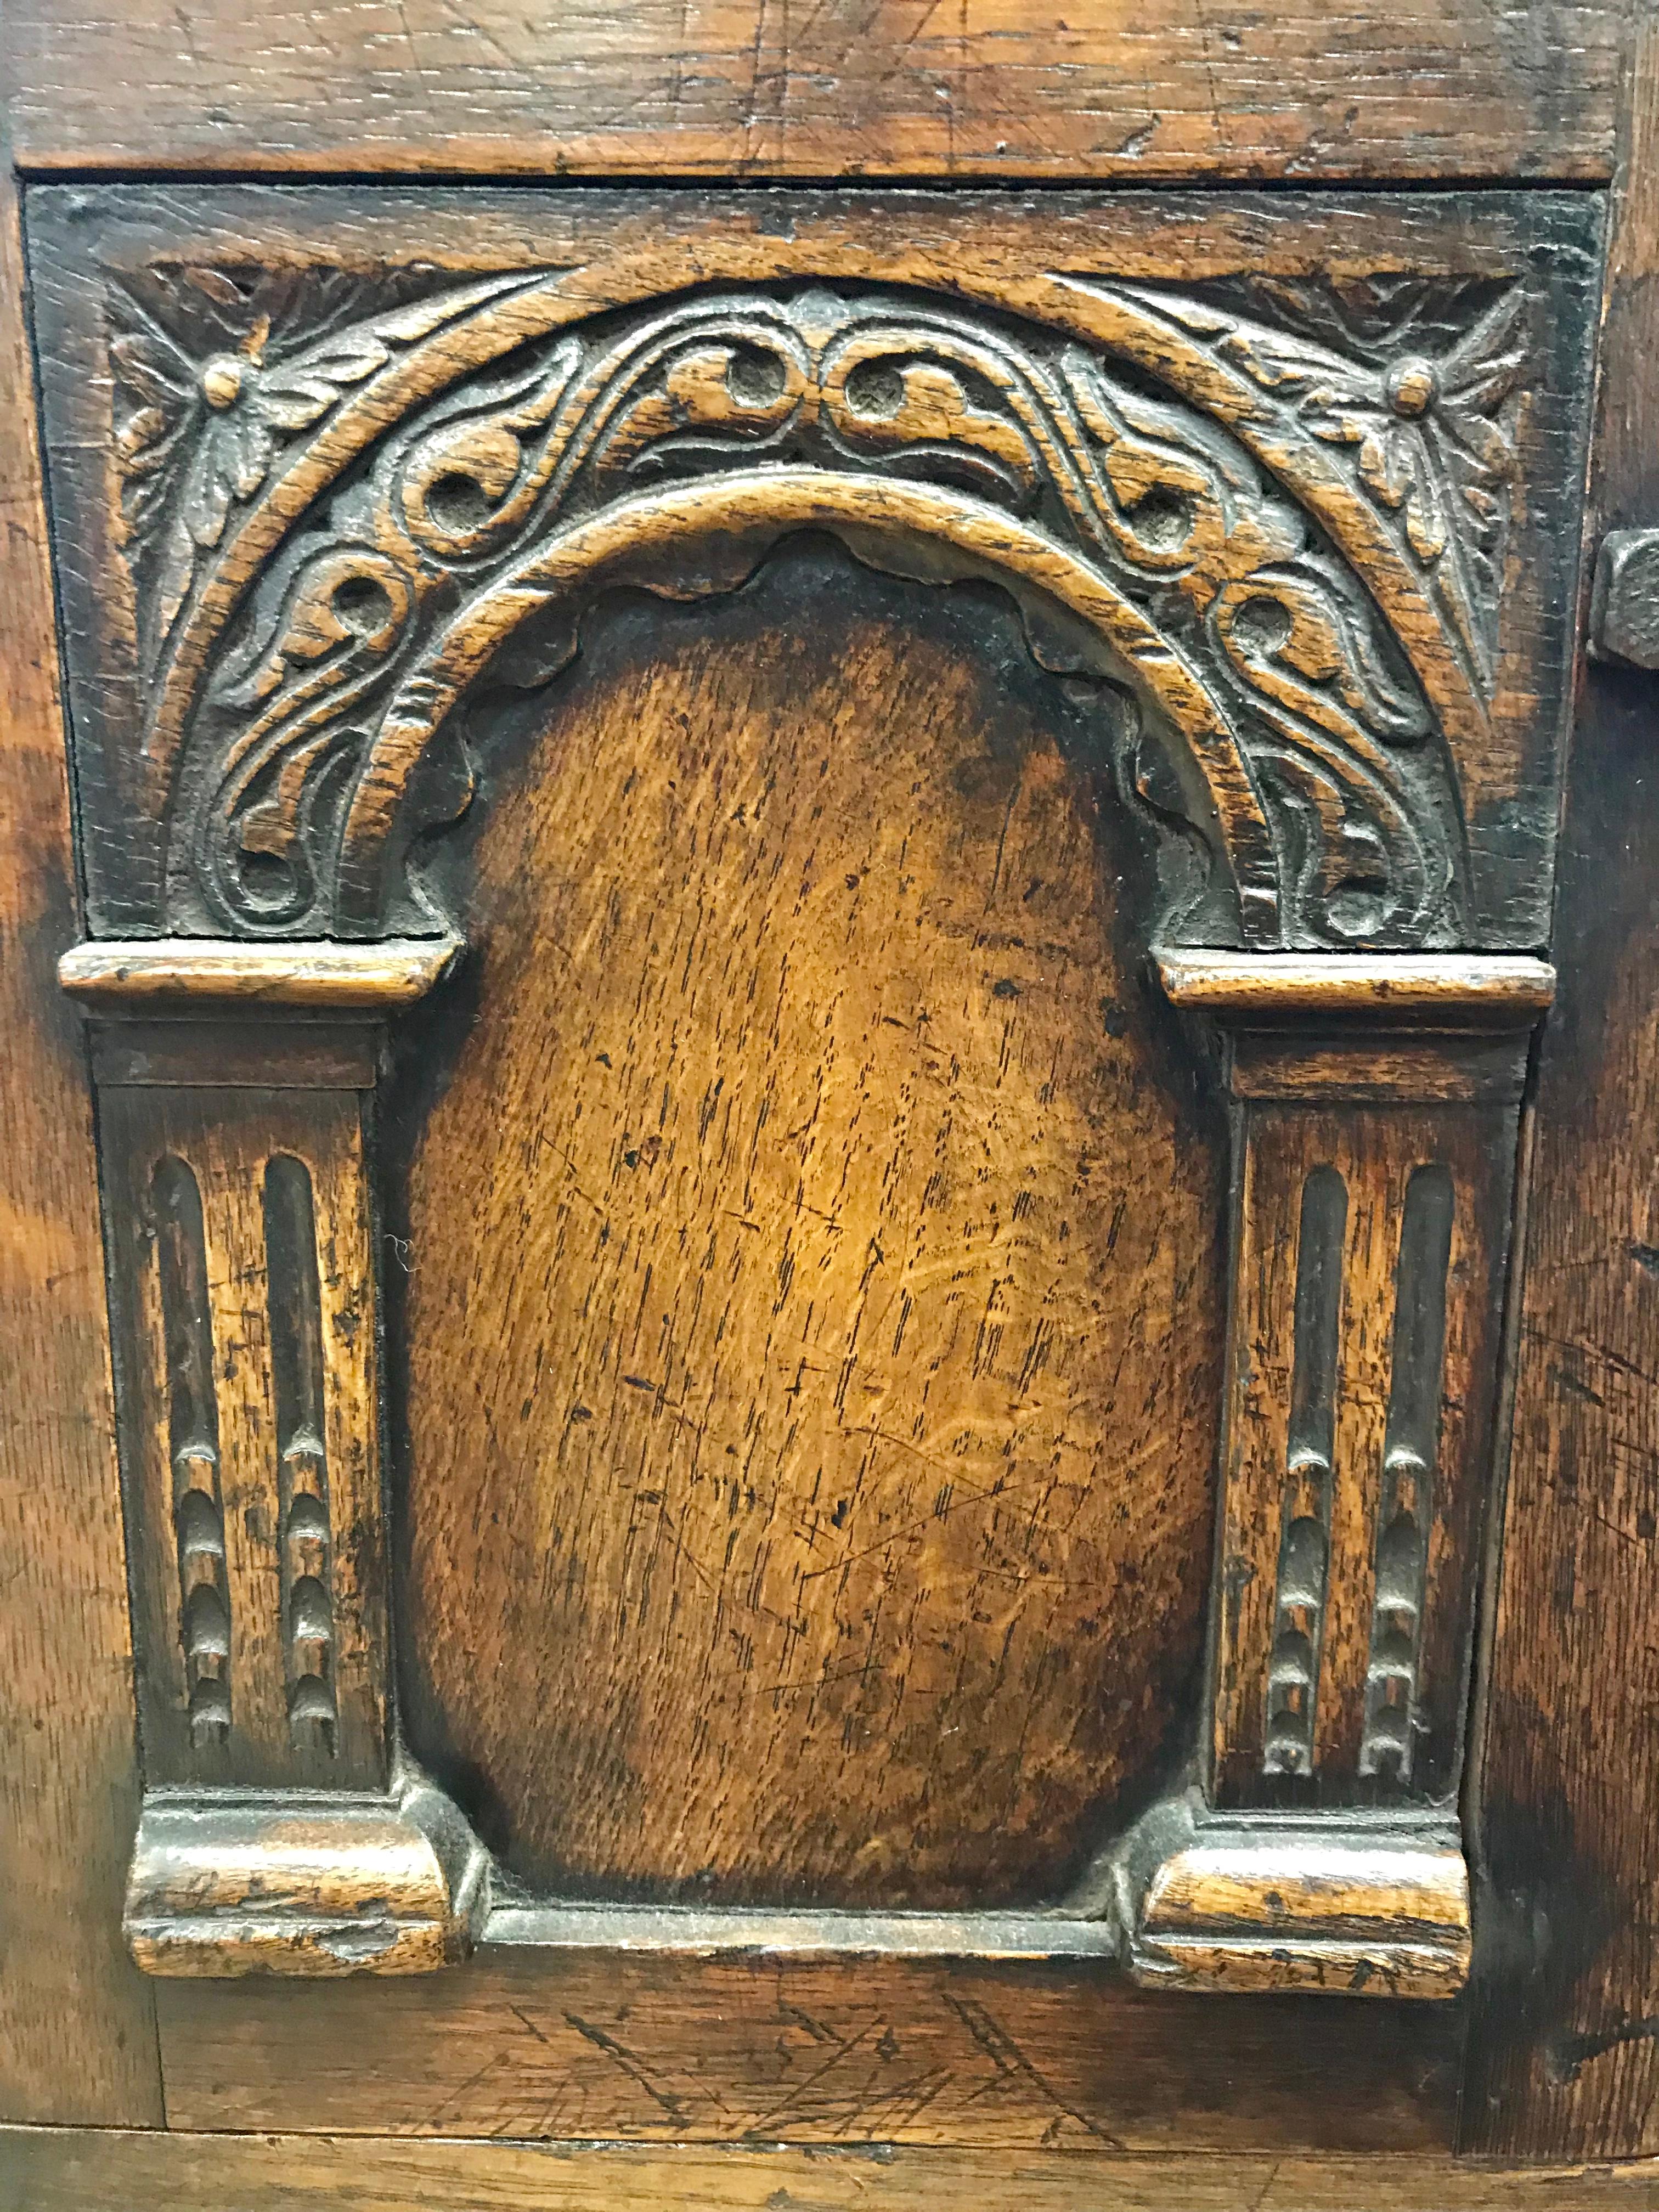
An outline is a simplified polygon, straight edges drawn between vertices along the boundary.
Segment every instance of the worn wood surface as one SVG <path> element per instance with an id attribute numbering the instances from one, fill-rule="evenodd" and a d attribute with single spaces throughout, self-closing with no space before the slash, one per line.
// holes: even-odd
<path id="1" fill-rule="evenodd" d="M 1158 2158 L 1041 2150 L 1007 2154 L 863 2146 L 845 2150 L 495 2144 L 260 2136 L 115 2134 L 12 2130 L 0 2135 L 0 2212 L 222 2212 L 233 2201 L 240 2212 L 1158 2212 L 1172 2204 L 1197 2212 L 1650 2212 L 1659 2203 L 1659 2172 L 1641 2166 L 1555 2172 L 1499 2168 L 1428 2156 L 1314 2157 L 1170 2154 Z"/>
<path id="2" fill-rule="evenodd" d="M 1171 758 L 1151 785 L 1176 845 L 1206 848 L 1215 884 L 1182 922 L 1193 942 L 1534 949 L 1545 937 L 1601 211 L 1590 192 L 1396 196 L 647 192 L 42 186 L 30 199 L 93 928 L 122 937 L 159 930 L 346 934 L 434 923 L 402 861 L 410 836 L 460 807 L 460 691 L 524 644 L 523 629 L 653 563 L 673 590 L 726 588 L 745 554 L 793 527 L 830 527 L 909 574 L 997 573 L 1114 661 Z M 243 667 L 258 671 L 258 714 L 239 706 Z"/>
<path id="3" fill-rule="evenodd" d="M 15 195 L 0 178 L 0 381 L 9 396 L 0 426 L 0 604 L 5 607 L 4 688 L 0 692 L 0 1091 L 6 1133 L 0 1152 L 0 2112 L 22 2119 L 143 2125 L 161 2118 L 155 2032 L 147 1991 L 120 1951 L 120 1887 L 137 1806 L 128 1620 L 91 1111 L 79 1021 L 56 987 L 54 960 L 76 933 L 66 766 Z"/>
<path id="4" fill-rule="evenodd" d="M 1659 1031 L 1654 1020 L 1659 939 L 1653 876 L 1659 841 L 1659 695 L 1650 675 L 1592 663 L 1585 671 L 1568 790 L 1555 952 L 1561 987 L 1542 1048 L 1502 1576 L 1478 1807 L 1486 1867 L 1487 1988 L 1479 2008 L 1463 2130 L 1475 2148 L 1544 2160 L 1659 2149 L 1659 1645 L 1653 1631 L 1659 1500 L 1659 1261 L 1654 1133 L 1659 1115 Z M 1600 526 L 1651 525 L 1659 505 L 1659 22 L 1649 14 L 1642 34 L 1607 313 L 1594 505 Z"/>
<path id="5" fill-rule="evenodd" d="M 1147 1986 L 1212 1990 L 1287 1990 L 1449 2001 L 1466 1985 L 1470 1956 L 1469 1884 L 1460 1838 L 1444 1819 L 1425 1823 L 1416 1830 L 1237 1823 L 1218 1820 L 1200 1822 L 1157 1867 L 1138 1909 L 1132 1958 L 1136 1978 Z"/>
<path id="6" fill-rule="evenodd" d="M 1607 532 L 1597 550 L 1589 621 L 1588 644 L 1592 657 L 1610 659 L 1650 671 L 1659 670 L 1659 530 L 1650 528 Z"/>
<path id="7" fill-rule="evenodd" d="M 176 2127 L 677 2142 L 962 2144 L 1004 2149 L 1443 2152 L 1449 2146 L 1462 2035 L 1462 2008 L 1363 1998 L 1195 1996 L 1133 1990 L 1115 1969 L 1071 1961 L 1001 1966 L 874 1957 L 860 1963 L 541 1954 L 489 1948 L 460 1972 L 398 1980 L 290 1984 L 156 1983 L 171 2124 Z"/>
<path id="8" fill-rule="evenodd" d="M 125 1932 L 134 1959 L 145 1972 L 157 1976 L 231 1978 L 258 1974 L 307 1978 L 419 1974 L 456 1965 L 466 1957 L 483 1899 L 484 1855 L 446 1799 L 422 1778 L 406 1775 L 387 1796 L 152 1795 L 146 1799 L 125 1899 Z"/>
<path id="9" fill-rule="evenodd" d="M 1188 1733 L 1200 1655 L 1223 1300 L 1221 1146 L 1174 1027 L 1133 964 L 1138 838 L 1095 755 L 1110 701 L 1077 707 L 1031 662 L 1011 605 L 875 579 L 828 547 L 787 555 L 714 611 L 642 603 L 590 623 L 582 660 L 519 737 L 486 758 L 487 799 L 455 885 L 475 951 L 450 1031 L 408 1029 L 407 1197 L 389 1279 L 404 1359 L 404 1660 L 410 1742 L 516 1869 L 556 1890 L 867 1905 L 994 1905 L 1060 1891 L 1118 1801 L 1143 1799 Z"/>
<path id="10" fill-rule="evenodd" d="M 382 1060 L 385 1030 L 376 1021 L 313 1018 L 276 1020 L 257 1012 L 229 1017 L 221 1003 L 210 1004 L 205 1018 L 188 1018 L 182 1006 L 155 1005 L 151 1018 L 95 1022 L 88 1025 L 94 1082 L 116 1087 L 181 1087 L 185 1089 L 373 1091 Z"/>
<path id="11" fill-rule="evenodd" d="M 1083 0 L 1064 9 L 1018 0 L 969 0 L 944 11 L 909 0 L 775 10 L 759 0 L 647 0 L 623 10 L 604 0 L 532 14 L 506 0 L 287 7 L 252 15 L 227 0 L 129 0 L 119 10 L 88 11 L 70 0 L 20 0 L 8 12 L 18 147 L 27 167 L 393 172 L 1165 178 L 1601 178 L 1610 167 L 1620 34 L 1626 16 L 1615 0 L 1528 0 L 1495 10 L 1471 0 L 1284 0 L 1272 10 L 1188 0 Z"/>
<path id="12" fill-rule="evenodd" d="M 1110 1817 L 1177 1770 L 1194 1715 L 1218 1322 L 1213 1135 L 1189 1070 L 1139 992 L 1133 848 L 1100 866 L 1085 834 L 1105 779 L 977 611 L 979 672 L 933 615 L 798 599 L 764 649 L 744 632 L 744 601 L 699 615 L 676 653 L 658 604 L 631 611 L 658 657 L 649 687 L 595 620 L 583 668 L 549 706 L 476 715 L 495 789 L 432 866 L 483 923 L 481 957 L 447 1014 L 416 1035 L 395 1261 L 421 1745 L 528 1870 L 666 1887 L 982 1900 L 988 1870 L 1051 1891 Z M 1606 165 L 1615 11 L 1238 19 L 1116 13 L 1063 29 L 967 15 L 895 68 L 886 18 L 823 9 L 797 43 L 764 12 L 681 19 L 671 65 L 642 12 L 618 64 L 582 17 L 526 67 L 524 25 L 353 15 L 344 59 L 327 13 L 257 29 L 216 12 L 12 15 L 27 161 L 67 167 L 737 167 L 844 173 L 1595 177 Z M 1461 2016 L 1141 1997 L 1078 1968 L 499 1958 L 428 1989 L 172 1989 L 163 2002 L 171 2116 L 181 2124 L 993 2144 L 1438 2148 L 1447 2138 Z M 1505 287 L 1526 289 L 1532 398 L 1520 411 L 1520 501 L 1487 696 L 1434 689 L 1459 659 L 1381 546 L 1391 523 L 1351 483 L 1307 502 L 1429 690 L 1472 830 L 1470 940 L 1533 946 L 1546 910 L 1578 392 L 1594 225 L 1582 200 L 1079 210 L 1030 202 L 1042 269 L 968 203 L 896 201 L 854 214 L 768 197 L 598 202 L 365 197 L 340 252 L 335 199 L 52 195 L 46 347 L 65 394 L 58 459 L 106 502 L 64 565 L 80 673 L 113 754 L 131 625 L 110 512 L 104 278 L 170 250 L 196 263 L 197 290 L 308 229 L 349 283 L 436 252 L 451 276 L 588 262 L 583 310 L 696 282 L 928 283 L 998 313 L 1054 312 L 1067 270 L 1153 283 L 1430 266 L 1432 282 L 1472 276 L 1480 307 L 1434 326 L 1447 362 Z M 1565 1889 L 1542 1917 L 1554 1951 L 1509 2006 L 1516 2148 L 1648 2144 L 1640 1915 L 1604 1951 L 1599 2012 L 1586 2031 L 1540 2030 L 1540 1988 L 1554 2000 L 1588 1951 Z M 1532 1711 L 1527 1754 L 1558 1771 L 1554 1656 L 1506 1613 L 1498 1660 Z M 1414 358 L 1364 362 L 1362 403 L 1404 417 L 1437 389 Z M 1268 441 L 1264 402 L 1189 348 L 1225 433 Z M 870 878 L 910 873 L 927 896 L 915 939 L 865 908 Z M 768 887 L 788 959 L 770 941 L 738 856 L 746 842 L 781 870 Z M 958 1481 L 1022 1454 L 1047 1517 L 1014 1515 L 1002 1474 Z M 185 356 L 222 412 L 264 375 Z M 494 1524 L 455 1494 L 466 1453 L 509 1510 Z M 258 1374 L 226 1377 L 245 1443 L 262 1435 Z M 91 841 L 94 876 L 136 832 L 114 805 Z M 1066 1474 L 1066 1455 L 1127 1465 L 1122 1489 Z M 720 732 L 772 733 L 757 781 Z M 1372 1396 L 1387 1352 L 1381 1303 L 1364 1316 Z M 112 106 L 106 41 L 149 91 Z M 843 740 L 810 787 L 801 728 Z M 962 1744 L 949 1732 L 952 1697 L 993 1725 Z M 890 1246 L 915 1281 L 884 1305 Z M 843 1081 L 826 1101 L 804 1073 L 827 1057 Z M 807 1577 L 834 1578 L 836 1604 L 798 1601 Z M 726 1041 L 740 1039 L 742 1079 L 723 1079 Z"/>
<path id="13" fill-rule="evenodd" d="M 1420 1023 L 1425 1028 L 1507 1026 L 1547 1010 L 1556 981 L 1547 962 L 1525 956 L 1347 954 L 1271 956 L 1223 950 L 1165 951 L 1156 956 L 1159 981 L 1172 1003 L 1190 1012 L 1207 1014 L 1237 1026 L 1386 1020 Z"/>
<path id="14" fill-rule="evenodd" d="M 448 971 L 461 949 L 457 939 L 441 937 L 418 940 L 391 939 L 356 945 L 313 944 L 291 946 L 189 939 L 84 942 L 66 951 L 58 963 L 59 981 L 71 996 L 97 1012 L 183 1003 L 194 1012 L 213 1004 L 239 1010 L 263 1005 L 341 1011 L 401 1007 L 418 1001 Z"/>

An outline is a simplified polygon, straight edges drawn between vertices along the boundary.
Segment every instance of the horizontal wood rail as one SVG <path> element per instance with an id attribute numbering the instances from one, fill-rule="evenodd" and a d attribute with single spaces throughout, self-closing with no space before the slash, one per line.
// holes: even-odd
<path id="1" fill-rule="evenodd" d="M 1529 1027 L 1547 1012 L 1554 997 L 1555 971 L 1546 960 L 1526 955 L 1262 952 L 1162 949 L 1153 956 L 1159 981 L 1170 1001 L 1185 1011 L 1224 1018 L 1237 1025 L 1274 1025 L 1288 1020 L 1361 1020 L 1385 1025 L 1409 1023 L 1437 1027 Z"/>
<path id="2" fill-rule="evenodd" d="M 88 941 L 71 948 L 59 960 L 58 973 L 63 989 L 91 1009 L 109 1013 L 174 1001 L 198 1013 L 221 1006 L 240 1012 L 252 1006 L 331 1010 L 392 1010 L 418 1002 L 449 970 L 463 950 L 460 939 L 448 935 L 428 939 L 392 939 L 356 944 L 317 941 L 257 942 L 185 938 Z"/>

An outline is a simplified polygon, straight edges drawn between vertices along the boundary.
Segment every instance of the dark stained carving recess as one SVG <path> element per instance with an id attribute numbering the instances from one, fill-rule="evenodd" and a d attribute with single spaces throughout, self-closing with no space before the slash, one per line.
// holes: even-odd
<path id="1" fill-rule="evenodd" d="M 265 1166 L 264 1189 L 272 1375 L 276 1431 L 283 1649 L 287 1669 L 289 1725 L 297 1739 L 331 1751 L 337 1714 L 332 1681 L 333 1620 L 330 1557 L 331 1540 L 325 1433 L 322 1328 L 311 1176 L 301 1160 L 279 1154 Z"/>
<path id="2" fill-rule="evenodd" d="M 1406 1782 L 1411 1778 L 1413 1709 L 1419 1668 L 1433 1477 L 1439 1433 L 1446 1326 L 1447 1281 L 1455 1214 L 1455 1188 L 1449 1169 L 1437 1163 L 1415 1169 L 1407 1187 L 1397 1277 L 1391 1380 L 1384 1449 L 1365 1722 L 1358 1771 Z"/>
<path id="3" fill-rule="evenodd" d="M 1316 1167 L 1304 1184 L 1299 1225 L 1294 1319 L 1294 1352 L 1286 1473 L 1263 1764 L 1266 1771 L 1309 1772 L 1314 1762 L 1315 1714 L 1329 1559 L 1343 1254 L 1348 1209 L 1346 1185 L 1334 1167 Z"/>
<path id="4" fill-rule="evenodd" d="M 451 713 L 509 640 L 544 677 L 569 658 L 581 601 L 617 580 L 683 596 L 732 588 L 782 534 L 827 527 L 869 562 L 933 579 L 996 574 L 1046 620 L 1057 611 L 1138 700 L 1142 795 L 1206 846 L 1237 937 L 1252 945 L 1455 944 L 1467 870 L 1449 738 L 1478 742 L 1486 712 L 1513 453 L 1505 427 L 1519 374 L 1510 295 L 1490 285 L 1472 325 L 1459 287 L 1419 285 L 1390 331 L 1356 319 L 1330 289 L 1303 283 L 1247 315 L 1194 295 L 1066 277 L 1043 279 L 1063 329 L 896 289 L 749 288 L 575 320 L 556 272 L 496 276 L 368 305 L 337 276 L 321 277 L 314 310 L 264 271 L 198 267 L 112 295 L 117 429 L 150 756 L 171 764 L 161 925 L 274 936 L 433 932 L 445 921 L 404 866 L 414 839 L 465 807 L 472 775 Z"/>
<path id="5" fill-rule="evenodd" d="M 179 1568 L 180 1628 L 191 1735 L 198 1748 L 224 1741 L 231 1725 L 230 1621 L 206 1250 L 200 1194 L 194 1175 L 185 1162 L 171 1155 L 158 1163 L 151 1185 L 167 1392 L 167 1425 Z"/>

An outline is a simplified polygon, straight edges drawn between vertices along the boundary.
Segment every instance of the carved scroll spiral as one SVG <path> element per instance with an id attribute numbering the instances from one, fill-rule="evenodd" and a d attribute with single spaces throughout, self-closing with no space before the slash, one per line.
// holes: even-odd
<path id="1" fill-rule="evenodd" d="M 167 877 L 175 924 L 289 935 L 430 926 L 400 866 L 413 835 L 466 804 L 465 763 L 444 780 L 423 758 L 466 684 L 524 617 L 577 586 L 574 548 L 592 548 L 593 573 L 676 591 L 729 588 L 751 568 L 767 530 L 827 521 L 866 559 L 929 574 L 897 541 L 932 534 L 953 541 L 945 574 L 1019 569 L 1031 587 L 1091 611 L 1150 714 L 1195 765 L 1185 810 L 1233 883 L 1247 942 L 1446 942 L 1455 928 L 1462 838 L 1454 779 L 1419 667 L 1383 618 L 1378 597 L 1238 427 L 1157 381 L 1158 346 L 1138 347 L 1129 322 L 1168 322 L 1120 288 L 1107 346 L 908 294 L 808 289 L 696 297 L 573 323 L 549 279 L 470 287 L 356 323 L 268 365 L 255 344 L 186 368 L 167 361 L 176 421 L 160 405 L 154 335 L 118 341 L 117 374 L 143 404 L 126 422 L 133 558 L 154 678 L 153 736 L 180 744 Z M 744 543 L 692 559 L 696 485 L 731 487 L 708 511 Z M 1430 544 L 1430 494 L 1401 494 L 1402 530 Z M 1477 628 L 1442 593 L 1441 618 L 1462 652 Z M 1392 497 L 1403 463 L 1358 459 Z"/>
<path id="2" fill-rule="evenodd" d="M 1195 298 L 1162 288 L 1121 288 L 1202 339 L 1334 455 L 1421 577 L 1477 686 L 1489 700 L 1496 681 L 1502 581 L 1516 486 L 1516 433 L 1525 401 L 1524 296 L 1516 287 L 1471 283 L 1453 286 L 1449 301 L 1422 278 L 1403 276 L 1340 288 L 1282 279 L 1221 286 Z"/>

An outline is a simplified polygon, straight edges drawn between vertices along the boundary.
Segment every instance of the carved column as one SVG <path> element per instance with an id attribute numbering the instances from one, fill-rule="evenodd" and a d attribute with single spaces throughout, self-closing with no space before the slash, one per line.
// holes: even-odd
<path id="1" fill-rule="evenodd" d="M 1054 1913 L 1025 1917 L 725 1914 L 500 1905 L 502 1939 L 565 1946 L 898 1948 L 1054 1956 L 1121 1949 L 1139 1980 L 1188 1987 L 1452 1996 L 1468 1976 L 1470 1903 L 1455 1808 L 1521 1092 L 1531 1030 L 1550 1000 L 1553 971 L 1523 957 L 1268 955 L 1194 951 L 1159 956 L 1164 990 L 1215 1045 L 1236 1123 L 1232 1285 L 1210 1718 L 1191 1790 L 1155 1807 Z M 270 947 L 173 940 L 82 945 L 63 963 L 64 981 L 94 1013 L 139 1649 L 147 1792 L 127 1900 L 127 1938 L 140 1965 L 159 1974 L 414 1972 L 463 1957 L 491 1910 L 487 1859 L 454 1807 L 400 1759 L 391 1722 L 372 1212 L 363 1127 L 386 1017 L 435 982 L 459 948 L 439 941 Z"/>
<path id="2" fill-rule="evenodd" d="M 105 1151 L 112 1304 L 119 1364 L 146 1796 L 126 1902 L 127 1939 L 139 1964 L 155 1973 L 413 1972 L 463 1951 L 477 1855 L 463 1823 L 398 1759 L 391 1724 L 385 1521 L 382 1507 L 374 1213 L 363 1127 L 386 1013 L 421 995 L 454 956 L 453 940 L 351 949 L 169 943 L 87 945 L 65 957 L 64 982 L 94 1011 L 93 1057 Z"/>
<path id="3" fill-rule="evenodd" d="M 1213 1677 L 1204 1790 L 1153 1814 L 1130 1851 L 1133 1961 L 1140 1978 L 1195 1986 L 1306 1986 L 1429 1996 L 1454 1994 L 1468 1971 L 1468 1893 L 1455 1807 L 1469 1677 L 1474 1586 L 1492 1443 L 1519 1107 L 1530 1033 L 1550 1000 L 1553 971 L 1525 957 L 1188 954 L 1164 954 L 1158 967 L 1169 998 L 1214 1033 L 1233 1106 L 1236 1145 L 1231 1316 L 1215 1591 Z"/>

